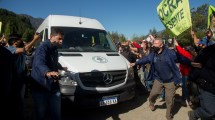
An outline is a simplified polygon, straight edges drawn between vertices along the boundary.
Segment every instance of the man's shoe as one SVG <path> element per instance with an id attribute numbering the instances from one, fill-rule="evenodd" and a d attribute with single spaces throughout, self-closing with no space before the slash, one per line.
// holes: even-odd
<path id="1" fill-rule="evenodd" d="M 198 119 L 195 115 L 193 111 L 188 111 L 189 120 L 198 120 Z"/>
<path id="2" fill-rule="evenodd" d="M 149 105 L 149 108 L 152 110 L 150 111 L 155 111 L 155 106 L 153 105 Z"/>

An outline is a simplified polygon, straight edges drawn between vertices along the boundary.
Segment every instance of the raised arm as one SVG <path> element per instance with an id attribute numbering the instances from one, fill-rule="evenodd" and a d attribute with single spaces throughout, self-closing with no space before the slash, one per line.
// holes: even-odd
<path id="1" fill-rule="evenodd" d="M 187 58 L 190 60 L 192 59 L 192 55 L 187 51 L 182 48 L 181 47 L 178 43 L 177 40 L 174 40 L 174 43 L 176 47 L 178 53 Z"/>
<path id="2" fill-rule="evenodd" d="M 198 43 L 199 41 L 195 34 L 195 32 L 191 30 L 191 36 L 194 42 L 195 46 L 198 46 Z"/>
<path id="3" fill-rule="evenodd" d="M 34 44 L 35 44 L 36 41 L 39 40 L 40 36 L 39 34 L 35 34 L 33 40 L 31 41 L 26 45 L 22 48 L 17 48 L 16 50 L 16 54 L 20 54 L 24 52 L 29 52 Z"/>

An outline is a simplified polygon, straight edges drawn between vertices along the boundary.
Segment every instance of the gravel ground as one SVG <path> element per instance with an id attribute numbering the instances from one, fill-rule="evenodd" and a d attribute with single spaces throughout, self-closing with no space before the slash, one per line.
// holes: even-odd
<path id="1" fill-rule="evenodd" d="M 62 112 L 62 120 L 166 120 L 165 116 L 166 108 L 165 101 L 159 101 L 159 98 L 157 101 L 155 105 L 156 105 L 156 109 L 155 111 L 151 111 L 148 106 L 148 102 L 147 99 L 148 95 L 143 93 L 139 92 L 137 92 L 137 96 L 133 99 L 129 101 L 124 102 L 117 105 L 109 106 L 101 108 L 88 109 L 78 108 L 73 105 L 65 103 L 63 103 Z M 174 111 L 174 120 L 188 120 L 188 117 L 187 112 L 192 109 L 189 106 L 187 107 L 182 106 L 180 102 L 175 102 Z M 33 108 L 31 96 L 29 96 L 26 100 L 25 106 L 26 120 L 34 120 L 34 117 Z M 176 92 L 176 99 L 180 100 L 181 92 L 181 88 L 178 88 Z"/>

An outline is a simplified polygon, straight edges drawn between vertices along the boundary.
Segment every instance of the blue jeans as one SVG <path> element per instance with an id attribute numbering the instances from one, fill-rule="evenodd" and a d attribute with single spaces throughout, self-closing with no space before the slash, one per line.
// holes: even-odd
<path id="1" fill-rule="evenodd" d="M 151 91 L 153 85 L 153 81 L 152 80 L 148 80 L 147 78 L 149 74 L 149 73 L 146 69 L 144 72 L 144 76 L 146 87 L 148 91 Z"/>
<path id="2" fill-rule="evenodd" d="M 144 84 L 144 86 L 146 86 L 145 82 L 145 78 L 143 68 L 141 67 L 138 71 L 138 75 L 142 84 Z"/>
<path id="3" fill-rule="evenodd" d="M 61 120 L 61 96 L 60 91 L 55 92 L 43 91 L 32 91 L 32 95 L 34 103 L 36 118 L 36 120 L 45 120 L 47 116 L 46 116 L 48 112 L 50 115 L 51 120 Z"/>
<path id="4" fill-rule="evenodd" d="M 202 89 L 200 89 L 200 97 L 199 95 L 200 104 L 201 106 L 194 111 L 194 113 L 196 116 L 197 117 L 203 119 L 210 119 L 214 117 L 215 115 L 215 103 L 214 105 L 215 99 L 215 94 L 212 93 Z M 215 91 L 215 88 L 213 88 L 213 91 Z"/>
<path id="5" fill-rule="evenodd" d="M 182 76 L 182 99 L 184 100 L 188 99 L 188 95 L 187 84 L 188 76 Z"/>
<path id="6" fill-rule="evenodd" d="M 144 84 L 147 91 L 151 91 L 153 83 L 152 81 L 148 81 L 147 79 L 148 75 L 149 74 L 147 70 L 145 70 L 143 71 L 144 68 L 142 66 L 138 72 L 141 83 Z"/>

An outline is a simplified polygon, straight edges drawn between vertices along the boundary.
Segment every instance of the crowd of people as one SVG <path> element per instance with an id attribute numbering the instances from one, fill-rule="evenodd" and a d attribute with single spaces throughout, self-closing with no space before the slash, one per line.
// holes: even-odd
<path id="1" fill-rule="evenodd" d="M 180 102 L 183 104 L 181 105 L 189 106 L 195 110 L 187 112 L 190 120 L 196 120 L 199 118 L 209 120 L 215 117 L 215 113 L 213 101 L 215 101 L 215 95 L 214 97 L 215 87 L 215 81 L 213 76 L 215 72 L 214 70 L 213 51 L 215 47 L 214 41 L 212 40 L 213 32 L 208 28 L 205 33 L 205 37 L 198 39 L 193 30 L 191 33 L 194 43 L 194 45 L 186 46 L 180 46 L 178 42 L 175 38 L 169 39 L 165 45 L 164 41 L 160 38 L 154 35 L 153 42 L 150 42 L 146 40 L 141 40 L 139 43 L 130 41 L 124 42 L 118 44 L 119 53 L 123 55 L 130 63 L 130 64 L 134 69 L 134 74 L 137 85 L 137 87 L 140 85 L 144 87 L 150 93 L 148 97 L 149 103 L 149 108 L 153 111 L 156 109 L 154 105 L 156 101 L 159 97 L 165 100 L 167 109 L 166 112 L 166 116 L 167 120 L 172 120 L 173 116 L 172 112 L 174 107 L 176 87 L 181 86 L 182 90 L 182 94 Z M 191 84 L 195 84 L 199 87 L 199 91 L 198 96 L 193 96 Z M 199 102 L 199 106 L 194 106 L 194 102 L 193 97 L 198 97 Z"/>
<path id="2" fill-rule="evenodd" d="M 25 91 L 30 89 L 33 100 L 35 115 L 35 120 L 43 120 L 47 119 L 47 112 L 51 120 L 61 120 L 61 97 L 58 83 L 55 78 L 59 78 L 58 67 L 61 68 L 58 63 L 58 53 L 57 49 L 60 44 L 61 46 L 64 35 L 62 31 L 56 29 L 51 33 L 50 40 L 48 40 L 39 45 L 34 52 L 34 45 L 38 42 L 40 42 L 40 34 L 35 34 L 33 38 L 30 42 L 26 43 L 22 39 L 21 35 L 17 34 L 10 34 L 7 41 L 3 34 L 1 41 L 0 50 L 0 64 L 1 68 L 0 74 L 0 78 L 3 84 L 1 84 L 1 90 L 3 94 L 2 99 L 1 106 L 4 111 L 1 115 L 4 118 L 18 120 L 25 120 L 24 103 L 25 102 L 24 98 L 28 91 Z M 28 84 L 31 84 L 30 88 L 26 88 Z"/>
<path id="3" fill-rule="evenodd" d="M 133 68 L 134 72 L 134 77 L 136 82 L 137 88 L 144 88 L 149 94 L 148 99 L 149 103 L 149 107 L 152 111 L 156 110 L 155 104 L 157 99 L 159 96 L 165 100 L 167 109 L 166 110 L 166 116 L 167 120 L 173 120 L 173 111 L 175 99 L 176 89 L 180 84 L 182 88 L 181 102 L 186 104 L 188 106 L 192 106 L 192 101 L 190 98 L 191 94 L 188 85 L 192 82 L 196 83 L 199 87 L 199 100 L 200 106 L 189 112 L 188 113 L 190 120 L 196 120 L 199 118 L 209 120 L 215 117 L 215 104 L 212 103 L 215 101 L 215 61 L 214 63 L 215 55 L 213 53 L 215 49 L 215 45 L 212 39 L 213 33 L 210 29 L 206 29 L 205 35 L 202 39 L 198 38 L 193 31 L 190 32 L 194 42 L 194 46 L 181 46 L 175 38 L 170 39 L 165 45 L 163 40 L 155 35 L 153 37 L 153 41 L 143 40 L 136 42 L 130 41 L 117 43 L 118 52 L 125 57 Z M 64 69 L 58 63 L 58 51 L 57 49 L 62 43 L 64 35 L 61 30 L 55 29 L 50 36 L 50 40 L 48 40 L 39 45 L 34 54 L 33 62 L 31 68 L 28 68 L 27 70 L 31 69 L 30 73 L 26 70 L 28 63 L 27 58 L 32 52 L 33 47 L 38 40 L 39 42 L 40 35 L 36 33 L 30 42 L 26 43 L 22 40 L 21 36 L 17 34 L 11 34 L 6 41 L 4 34 L 0 40 L 0 78 L 3 83 L 1 86 L 1 90 L 3 94 L 1 105 L 7 113 L 14 113 L 14 115 L 8 116 L 12 119 L 24 120 L 24 98 L 26 87 L 25 79 L 27 75 L 36 82 L 31 82 L 32 86 L 32 95 L 35 107 L 36 117 L 37 120 L 45 120 L 47 111 L 49 111 L 52 120 L 61 120 L 61 96 L 58 84 L 55 79 L 59 77 L 58 69 Z M 8 118 L 7 114 L 1 115 Z"/>
<path id="4" fill-rule="evenodd" d="M 1 39 L 1 46 L 0 44 L 1 50 L 1 72 L 2 74 L 0 75 L 1 79 L 5 84 L 2 84 L 3 86 L 1 91 L 3 91 L 5 97 L 3 97 L 3 103 L 2 103 L 4 107 L 8 113 L 14 113 L 13 115 L 9 116 L 9 118 L 18 119 L 24 119 L 24 98 L 26 87 L 26 83 L 25 79 L 27 76 L 26 62 L 26 58 L 30 53 L 32 49 L 35 42 L 39 40 L 39 35 L 35 35 L 32 40 L 28 43 L 24 43 L 24 42 L 19 34 L 11 34 L 8 39 L 7 41 L 4 35 L 3 35 Z M 5 114 L 4 112 L 3 117 Z"/>

